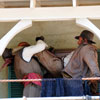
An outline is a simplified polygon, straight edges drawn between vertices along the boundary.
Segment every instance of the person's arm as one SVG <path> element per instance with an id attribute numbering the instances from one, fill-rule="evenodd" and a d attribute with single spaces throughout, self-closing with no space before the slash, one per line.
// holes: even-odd
<path id="1" fill-rule="evenodd" d="M 93 49 L 89 48 L 88 49 L 84 54 L 84 60 L 86 64 L 87 64 L 93 75 L 93 76 L 97 77 L 95 76 L 100 76 L 100 71 L 99 70 L 98 63 L 97 59 L 98 59 L 97 55 L 97 51 Z"/>
<path id="2" fill-rule="evenodd" d="M 44 41 L 40 40 L 38 40 L 36 45 L 31 46 L 27 47 L 24 48 L 22 54 L 23 59 L 27 62 L 29 62 L 31 60 L 32 56 L 36 54 L 37 53 L 41 52 L 41 51 L 45 50 L 46 46 L 47 48 L 48 46 Z"/>

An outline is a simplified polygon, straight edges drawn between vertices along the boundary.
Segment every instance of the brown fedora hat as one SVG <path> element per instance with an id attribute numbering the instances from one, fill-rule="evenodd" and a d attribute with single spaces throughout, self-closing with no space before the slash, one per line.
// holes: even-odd
<path id="1" fill-rule="evenodd" d="M 91 32 L 87 30 L 83 30 L 80 35 L 81 36 L 76 36 L 75 39 L 79 39 L 79 37 L 82 37 L 84 40 L 85 38 L 90 42 L 95 44 L 97 43 L 93 41 L 94 34 Z"/>

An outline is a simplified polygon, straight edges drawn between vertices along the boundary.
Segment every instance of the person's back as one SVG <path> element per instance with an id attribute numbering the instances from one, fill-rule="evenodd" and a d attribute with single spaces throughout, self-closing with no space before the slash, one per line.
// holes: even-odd
<path id="1" fill-rule="evenodd" d="M 37 73 L 39 73 L 37 74 L 43 75 L 43 74 L 40 67 L 39 63 L 33 58 L 29 61 L 31 62 L 25 62 L 27 61 L 23 60 L 22 55 L 21 53 L 23 49 L 19 50 L 16 54 L 14 58 L 14 67 L 16 75 L 17 78 L 21 79 L 25 76 L 23 75 L 27 75 L 29 73 L 34 73 L 32 72 Z"/>
<path id="2" fill-rule="evenodd" d="M 96 57 L 97 57 L 97 53 L 96 49 L 93 45 L 87 44 L 86 43 L 81 45 L 74 51 L 74 53 L 69 62 L 66 66 L 64 70 L 62 71 L 66 73 L 71 77 L 74 78 L 91 77 L 94 76 L 99 76 L 100 74 L 99 68 L 98 65 L 97 59 L 93 58 Z M 94 62 L 92 61 L 95 60 Z"/>
<path id="3" fill-rule="evenodd" d="M 9 50 L 11 49 L 6 48 L 3 54 L 3 59 L 5 60 L 9 58 L 9 60 L 12 56 L 14 59 L 14 68 L 15 74 L 18 79 L 42 79 L 43 73 L 41 69 L 41 67 L 37 61 L 34 57 L 32 58 L 31 59 L 29 62 L 24 61 L 23 59 L 22 52 L 23 54 L 23 49 L 29 46 L 30 45 L 26 42 L 23 42 L 19 43 L 17 47 L 13 49 Z M 40 96 L 41 86 L 41 82 L 39 81 L 35 82 L 37 81 L 33 81 L 29 82 L 23 82 L 24 85 L 23 96 L 30 97 L 38 97 Z"/>
<path id="4" fill-rule="evenodd" d="M 34 75 L 38 75 L 41 76 L 42 79 L 43 74 L 40 66 L 38 62 L 33 58 L 32 58 L 30 62 L 28 62 L 24 61 L 21 55 L 22 55 L 22 51 L 23 49 L 20 50 L 16 52 L 18 53 L 15 54 L 14 61 L 14 68 L 16 76 L 18 79 L 31 79 L 29 78 L 30 76 L 32 80 L 33 78 L 34 80 Z M 23 82 L 24 84 L 23 96 L 30 97 L 39 97 L 40 96 L 41 86 L 38 85 L 33 82 L 29 82 L 27 85 L 27 82 Z"/>

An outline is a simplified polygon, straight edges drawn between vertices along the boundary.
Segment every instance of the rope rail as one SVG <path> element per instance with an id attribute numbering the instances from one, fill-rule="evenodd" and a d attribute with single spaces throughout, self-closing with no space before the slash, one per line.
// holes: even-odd
<path id="1" fill-rule="evenodd" d="M 0 80 L 0 82 L 28 82 L 31 81 L 29 82 L 34 81 L 40 81 L 45 80 L 46 81 L 53 80 L 57 80 L 54 78 L 51 78 L 47 79 L 6 79 Z M 82 80 L 100 80 L 100 77 L 92 77 L 90 78 L 82 78 Z M 70 80 L 73 78 L 69 79 Z M 76 80 L 78 79 L 77 77 Z M 66 79 L 67 79 L 67 78 L 66 77 Z"/>

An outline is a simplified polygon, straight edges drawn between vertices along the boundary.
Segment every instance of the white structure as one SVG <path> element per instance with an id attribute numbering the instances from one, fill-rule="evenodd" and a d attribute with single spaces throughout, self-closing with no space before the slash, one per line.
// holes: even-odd
<path id="1" fill-rule="evenodd" d="M 100 0 L 86 0 L 88 1 L 80 0 L 60 0 L 29 0 L 0 0 L 0 22 L 18 22 L 7 34 L 0 39 L 0 56 L 1 56 L 5 49 L 8 44 L 12 38 L 16 36 L 17 34 L 23 30 L 32 26 L 32 22 L 39 21 L 61 21 L 72 20 L 76 20 L 76 24 L 82 27 L 84 27 L 89 30 L 96 34 L 96 35 L 100 40 L 100 30 L 89 20 L 99 20 L 100 18 Z M 51 98 L 36 98 L 34 99 L 37 100 L 43 99 L 61 100 L 65 100 L 82 99 L 84 100 L 89 98 L 84 96 L 82 97 L 69 97 Z M 16 7 L 19 5 L 19 7 L 24 6 L 22 5 L 25 1 L 27 7 L 27 2 L 29 3 L 29 7 L 28 8 L 22 7 L 24 8 L 10 8 L 6 8 L 6 6 L 13 6 L 11 5 L 9 5 L 9 2 L 13 2 L 13 4 Z M 55 7 L 47 7 L 54 4 L 52 3 L 59 5 L 64 5 L 67 3 L 69 6 L 71 1 L 71 6 Z M 34 98 L 27 98 L 23 97 L 18 99 L 25 100 L 33 100 Z M 90 97 L 93 99 L 99 99 L 100 97 L 98 96 L 96 97 Z M 87 5 L 89 5 L 89 4 L 93 6 L 86 6 Z M 40 7 L 36 7 L 37 4 Z M 22 3 L 17 3 L 21 1 Z M 43 6 L 48 6 L 46 7 L 41 7 Z M 85 5 L 85 6 L 80 6 L 81 5 Z M 4 99 L 2 100 L 7 100 L 8 99 Z M 95 6 L 93 5 L 91 4 L 95 4 Z M 50 3 L 50 4 L 48 3 L 49 1 Z M 18 98 L 13 98 L 16 99 Z M 51 1 L 53 2 L 50 2 Z M 1 100 L 3 99 L 0 99 Z"/>

